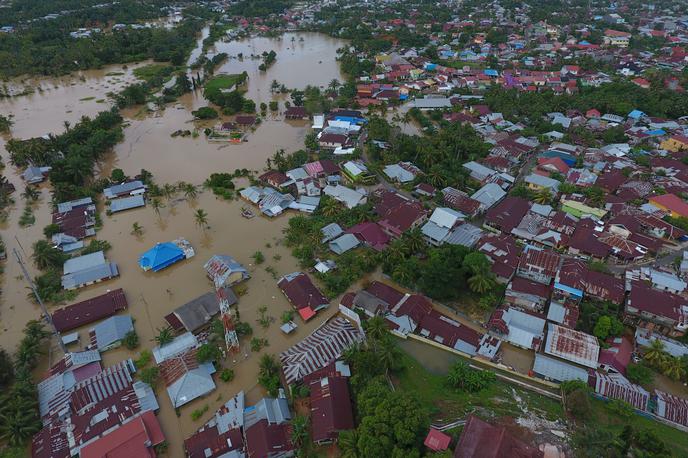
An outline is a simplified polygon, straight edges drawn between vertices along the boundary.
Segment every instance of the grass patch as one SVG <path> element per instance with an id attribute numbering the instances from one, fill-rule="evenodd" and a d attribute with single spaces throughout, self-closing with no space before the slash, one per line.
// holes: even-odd
<path id="1" fill-rule="evenodd" d="M 222 89 L 227 89 L 231 87 L 244 81 L 245 77 L 243 74 L 231 74 L 227 75 L 218 75 L 211 78 L 206 82 L 204 87 L 206 91 L 211 92 L 218 91 Z"/>
<path id="2" fill-rule="evenodd" d="M 624 418 L 614 414 L 607 409 L 605 402 L 594 397 L 591 401 L 592 411 L 590 417 L 595 419 L 595 428 L 612 432 L 616 435 L 620 434 L 626 425 L 631 425 L 638 430 L 652 430 L 673 451 L 674 455 L 683 457 L 688 456 L 688 434 L 679 430 L 663 424 L 651 419 L 634 414 L 628 418 Z"/>
<path id="3" fill-rule="evenodd" d="M 522 411 L 515 398 L 514 392 L 518 395 L 530 411 L 536 411 L 549 420 L 555 420 L 564 416 L 563 407 L 559 402 L 513 386 L 499 380 L 488 388 L 476 393 L 471 393 L 454 390 L 447 384 L 445 375 L 439 375 L 429 372 L 416 360 L 403 350 L 401 359 L 404 369 L 395 378 L 395 383 L 401 390 L 412 393 L 420 400 L 423 405 L 429 406 L 433 420 L 451 420 L 463 417 L 479 408 L 483 408 L 492 412 L 497 416 L 508 416 L 517 417 L 521 415 Z"/>
<path id="4" fill-rule="evenodd" d="M 85 97 L 78 100 L 80 101 L 90 101 L 95 99 L 97 97 L 93 96 L 88 96 L 90 97 Z"/>
<path id="5" fill-rule="evenodd" d="M 126 74 L 123 72 L 109 72 L 104 75 L 110 77 L 115 76 L 122 76 Z"/>
<path id="6" fill-rule="evenodd" d="M 135 77 L 148 83 L 161 80 L 162 79 L 166 79 L 174 72 L 175 68 L 171 66 L 163 64 L 150 64 L 145 66 L 134 69 L 133 73 Z"/>

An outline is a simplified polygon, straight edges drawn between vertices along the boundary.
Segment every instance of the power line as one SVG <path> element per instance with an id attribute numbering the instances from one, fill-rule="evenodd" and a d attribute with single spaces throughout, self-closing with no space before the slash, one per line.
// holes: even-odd
<path id="1" fill-rule="evenodd" d="M 54 324 L 52 318 L 40 296 L 33 280 L 28 271 L 20 254 L 15 247 L 13 248 L 13 252 L 23 272 L 24 277 L 27 281 L 33 293 L 43 312 L 44 318 L 52 329 L 53 333 L 56 337 L 59 345 L 64 354 L 67 354 L 66 346 Z"/>

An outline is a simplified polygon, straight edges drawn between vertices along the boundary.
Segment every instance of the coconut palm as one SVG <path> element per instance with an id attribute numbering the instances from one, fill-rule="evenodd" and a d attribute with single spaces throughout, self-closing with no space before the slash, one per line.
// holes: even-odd
<path id="1" fill-rule="evenodd" d="M 378 341 L 388 334 L 388 328 L 384 318 L 380 316 L 376 316 L 366 321 L 365 329 L 367 336 L 375 341 Z"/>
<path id="2" fill-rule="evenodd" d="M 163 328 L 157 328 L 158 334 L 154 339 L 159 346 L 163 346 L 173 341 L 174 337 L 173 331 L 171 327 L 167 327 Z"/>
<path id="3" fill-rule="evenodd" d="M 143 228 L 138 222 L 134 222 L 132 225 L 132 229 L 131 234 L 136 236 L 140 236 L 143 235 Z"/>
<path id="4" fill-rule="evenodd" d="M 665 360 L 667 356 L 664 343 L 658 339 L 654 339 L 651 343 L 649 347 L 646 351 L 644 355 L 644 359 L 651 365 L 655 367 L 660 367 Z"/>
<path id="5" fill-rule="evenodd" d="M 175 186 L 171 184 L 167 183 L 163 184 L 162 193 L 165 196 L 168 201 L 176 194 L 177 190 Z"/>
<path id="6" fill-rule="evenodd" d="M 160 210 L 165 207 L 165 206 L 162 202 L 158 197 L 154 197 L 151 201 L 151 206 L 159 218 L 160 216 Z"/>
<path id="7" fill-rule="evenodd" d="M 278 363 L 273 355 L 269 354 L 264 354 L 261 358 L 259 364 L 259 371 L 261 376 L 269 377 L 274 375 L 278 373 L 280 368 Z"/>
<path id="8" fill-rule="evenodd" d="M 429 171 L 427 175 L 428 180 L 430 184 L 437 188 L 440 188 L 446 185 L 447 182 L 445 170 L 439 165 L 434 165 Z"/>
<path id="9" fill-rule="evenodd" d="M 426 245 L 425 240 L 421 231 L 419 228 L 414 228 L 414 229 L 404 234 L 402 240 L 407 249 L 409 253 L 416 253 L 422 250 Z"/>
<path id="10" fill-rule="evenodd" d="M 67 256 L 63 252 L 58 249 L 53 247 L 47 240 L 40 240 L 34 243 L 33 248 L 32 259 L 37 267 L 42 270 L 45 270 L 49 268 L 61 268 Z"/>
<path id="11" fill-rule="evenodd" d="M 339 432 L 337 445 L 340 451 L 341 458 L 358 458 L 357 443 L 358 439 L 355 428 L 351 430 L 346 430 Z"/>
<path id="12" fill-rule="evenodd" d="M 416 274 L 413 268 L 407 263 L 398 263 L 392 273 L 392 277 L 394 280 L 402 285 L 409 286 L 412 282 Z"/>
<path id="13" fill-rule="evenodd" d="M 468 285 L 471 290 L 476 293 L 483 294 L 490 290 L 494 287 L 495 283 L 494 279 L 490 271 L 486 269 L 477 269 L 474 273 L 468 280 Z"/>
<path id="14" fill-rule="evenodd" d="M 208 224 L 208 215 L 206 211 L 202 209 L 197 209 L 194 214 L 195 223 L 204 230 L 207 228 Z"/>
<path id="15" fill-rule="evenodd" d="M 320 210 L 322 215 L 328 217 L 332 217 L 336 215 L 341 211 L 339 202 L 334 199 L 330 198 L 325 200 L 320 206 Z"/>
<path id="16" fill-rule="evenodd" d="M 674 380 L 680 380 L 685 376 L 686 372 L 683 361 L 679 358 L 668 356 L 664 361 L 662 365 L 662 373 L 668 377 Z"/>
<path id="17" fill-rule="evenodd" d="M 332 90 L 332 91 L 336 91 L 341 85 L 341 84 L 336 78 L 331 80 L 328 86 L 328 88 Z"/>
<path id="18" fill-rule="evenodd" d="M 380 343 L 376 348 L 375 352 L 378 357 L 379 361 L 385 369 L 386 374 L 395 367 L 397 366 L 400 356 L 400 352 L 395 342 L 390 336 L 382 339 Z"/>
<path id="19" fill-rule="evenodd" d="M 24 192 L 22 193 L 22 197 L 28 201 L 37 201 L 40 195 L 39 191 L 34 187 L 32 186 L 26 186 Z"/>
<path id="20" fill-rule="evenodd" d="M 291 441 L 297 449 L 303 446 L 303 445 L 308 438 L 309 433 L 308 430 L 308 421 L 306 417 L 302 415 L 299 415 L 292 419 L 291 424 Z"/>
<path id="21" fill-rule="evenodd" d="M 0 437 L 6 441 L 11 445 L 22 445 L 41 429 L 41 425 L 37 418 L 33 408 L 28 402 L 23 408 L 14 408 L 0 416 Z"/>
<path id="22" fill-rule="evenodd" d="M 552 196 L 550 192 L 547 188 L 543 188 L 539 190 L 538 190 L 535 195 L 533 199 L 535 203 L 546 205 L 547 204 L 551 201 Z"/>
<path id="23" fill-rule="evenodd" d="M 196 198 L 198 194 L 197 187 L 190 183 L 186 183 L 183 189 L 184 194 L 187 199 L 194 199 Z"/>

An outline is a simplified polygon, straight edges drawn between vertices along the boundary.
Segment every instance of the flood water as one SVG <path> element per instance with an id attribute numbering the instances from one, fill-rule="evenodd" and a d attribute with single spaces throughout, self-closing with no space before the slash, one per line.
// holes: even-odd
<path id="1" fill-rule="evenodd" d="M 300 269 L 288 249 L 281 244 L 282 231 L 291 215 L 284 215 L 274 220 L 258 217 L 248 220 L 241 217 L 242 202 L 220 200 L 207 190 L 191 202 L 179 197 L 167 201 L 159 216 L 149 207 L 108 216 L 102 211 L 103 227 L 95 237 L 113 245 L 107 256 L 119 266 L 120 278 L 79 290 L 78 301 L 99 295 L 110 289 L 123 288 L 129 301 L 129 307 L 141 344 L 138 350 L 153 348 L 156 329 L 166 326 L 163 317 L 175 308 L 213 289 L 202 268 L 203 263 L 214 254 L 229 254 L 250 269 L 252 277 L 247 283 L 247 294 L 239 298 L 240 319 L 252 325 L 255 337 L 266 337 L 270 344 L 263 352 L 277 354 L 302 339 L 336 311 L 337 299 L 330 308 L 306 324 L 299 320 L 297 332 L 287 337 L 279 331 L 280 315 L 290 307 L 276 285 L 277 277 Z M 208 124 L 195 124 L 189 111 L 207 104 L 200 90 L 184 97 L 157 115 L 143 114 L 139 109 L 126 111 L 125 138 L 98 167 L 97 174 L 107 174 L 116 166 L 132 177 L 144 168 L 152 172 L 158 184 L 186 181 L 199 185 L 212 173 L 243 168 L 261 171 L 267 158 L 280 148 L 290 151 L 303 147 L 303 140 L 310 127 L 306 122 L 285 122 L 281 115 L 270 116 L 240 145 L 208 143 L 202 134 L 197 138 L 171 138 L 170 134 L 179 129 L 202 128 Z M 297 33 L 284 35 L 281 40 L 258 37 L 230 43 L 218 43 L 216 51 L 236 56 L 240 52 L 246 56 L 275 49 L 278 59 L 266 73 L 258 70 L 259 60 L 229 58 L 216 73 L 249 73 L 248 96 L 259 104 L 271 100 L 270 83 L 275 79 L 289 87 L 303 88 L 306 84 L 327 85 L 332 78 L 343 79 L 335 59 L 336 52 L 345 42 L 317 34 Z M 30 95 L 0 100 L 0 114 L 14 114 L 13 137 L 24 138 L 62 132 L 65 120 L 73 124 L 83 115 L 91 116 L 109 107 L 104 93 L 117 90 L 133 81 L 132 67 L 115 66 L 69 77 L 31 81 L 44 89 Z M 13 352 L 25 323 L 40 316 L 40 309 L 26 298 L 29 291 L 11 251 L 15 247 L 20 251 L 33 275 L 39 274 L 30 261 L 32 244 L 43 237 L 42 230 L 50 221 L 50 186 L 41 184 L 41 199 L 34 205 L 35 225 L 19 229 L 18 221 L 25 204 L 19 194 L 25 189 L 18 170 L 10 165 L 4 146 L 9 137 L 0 140 L 5 177 L 17 187 L 14 206 L 7 221 L 0 225 L 0 232 L 8 248 L 8 260 L 4 262 L 0 303 L 0 346 Z M 182 457 L 182 441 L 208 419 L 220 405 L 240 390 L 247 391 L 249 402 L 257 401 L 263 394 L 256 381 L 260 354 L 251 354 L 247 339 L 242 344 L 242 352 L 227 359 L 223 364 L 235 370 L 236 378 L 228 384 L 215 377 L 218 389 L 205 398 L 189 403 L 176 416 L 162 382 L 156 389 L 160 406 L 159 418 L 170 445 L 168 456 Z M 196 256 L 158 273 L 143 273 L 138 266 L 138 256 L 156 243 L 179 238 L 189 239 L 196 251 Z M 122 348 L 103 353 L 105 367 L 138 354 Z M 267 330 L 258 325 L 258 308 L 263 305 L 275 320 Z M 208 213 L 209 228 L 203 230 L 194 223 L 193 212 L 200 207 Z M 207 405 L 209 410 L 199 421 L 191 421 L 191 412 Z M 257 250 L 265 255 L 265 263 L 254 266 L 252 256 Z M 144 227 L 142 237 L 130 235 L 133 222 Z M 86 345 L 89 325 L 79 329 L 82 345 Z M 46 357 L 39 372 L 49 365 Z"/>

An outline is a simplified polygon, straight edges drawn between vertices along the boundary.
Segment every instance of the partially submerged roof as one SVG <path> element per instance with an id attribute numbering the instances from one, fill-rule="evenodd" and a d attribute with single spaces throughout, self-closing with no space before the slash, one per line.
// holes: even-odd
<path id="1" fill-rule="evenodd" d="M 178 246 L 171 242 L 157 243 L 154 247 L 142 254 L 139 258 L 139 266 L 144 270 L 151 270 L 156 272 L 165 268 L 181 260 L 185 259 L 185 252 Z"/>

